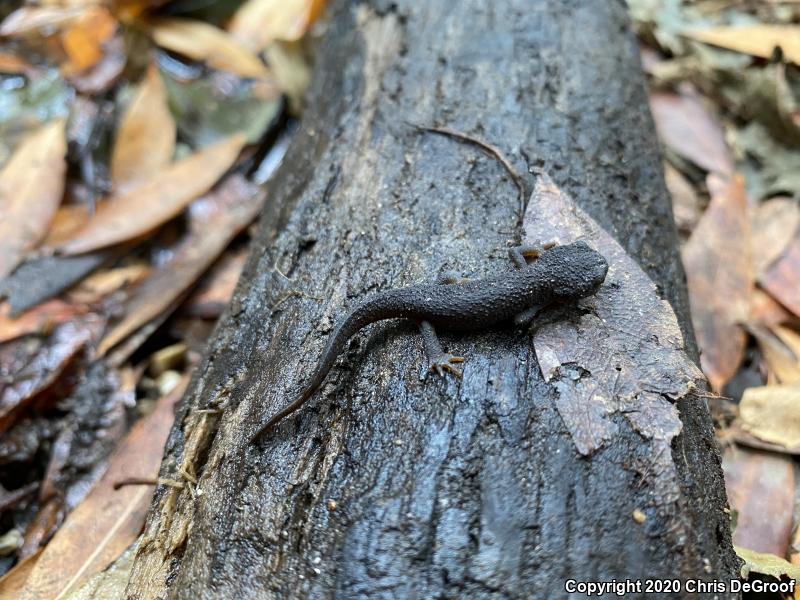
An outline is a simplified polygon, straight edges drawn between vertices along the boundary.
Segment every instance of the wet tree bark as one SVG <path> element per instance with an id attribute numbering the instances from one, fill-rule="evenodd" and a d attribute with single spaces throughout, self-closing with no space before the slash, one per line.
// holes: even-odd
<path id="1" fill-rule="evenodd" d="M 505 246 L 520 235 L 517 191 L 500 164 L 470 146 L 412 129 L 406 122 L 442 125 L 475 135 L 499 147 L 532 184 L 529 167 L 542 167 L 634 256 L 674 307 L 691 347 L 685 285 L 635 44 L 622 0 L 371 1 L 334 1 L 328 35 L 319 52 L 307 113 L 283 167 L 270 185 L 260 232 L 234 301 L 184 402 L 168 445 L 162 476 L 185 481 L 184 488 L 159 486 L 128 588 L 128 597 L 423 598 L 565 597 L 565 579 L 730 578 L 736 575 L 721 470 L 707 408 L 695 397 L 679 401 L 684 431 L 672 444 L 675 486 L 660 490 L 634 465 L 648 442 L 624 425 L 618 438 L 587 458 L 578 455 L 553 404 L 554 391 L 541 380 L 530 336 L 509 330 L 443 337 L 447 350 L 468 357 L 463 380 L 426 378 L 422 344 L 412 324 L 391 322 L 371 326 L 356 336 L 319 395 L 257 446 L 248 442 L 260 423 L 293 398 L 314 365 L 334 321 L 369 292 L 433 279 L 445 269 L 475 276 L 508 268 Z M 653 508 L 644 524 L 631 517 L 636 507 Z"/>

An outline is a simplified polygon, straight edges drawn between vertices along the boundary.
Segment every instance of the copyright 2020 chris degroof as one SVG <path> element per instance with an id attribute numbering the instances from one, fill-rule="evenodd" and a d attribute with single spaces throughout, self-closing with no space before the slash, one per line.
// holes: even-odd
<path id="1" fill-rule="evenodd" d="M 565 583 L 565 591 L 576 596 L 596 597 L 606 595 L 615 595 L 619 597 L 623 597 L 629 594 L 646 594 L 715 593 L 719 594 L 730 593 L 743 593 L 747 592 L 793 594 L 796 586 L 796 580 L 772 581 L 744 581 L 737 579 L 728 580 L 676 579 L 627 579 L 621 580 L 613 579 L 605 581 L 581 581 L 574 579 L 567 579 Z"/>

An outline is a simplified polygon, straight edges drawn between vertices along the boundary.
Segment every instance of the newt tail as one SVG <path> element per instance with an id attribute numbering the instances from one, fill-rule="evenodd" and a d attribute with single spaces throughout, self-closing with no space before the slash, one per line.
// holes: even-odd
<path id="1" fill-rule="evenodd" d="M 395 295 L 396 290 L 390 290 L 378 294 L 366 302 L 354 308 L 338 325 L 330 337 L 314 374 L 296 399 L 272 417 L 267 422 L 254 437 L 254 439 L 269 431 L 280 421 L 300 408 L 314 393 L 321 385 L 350 338 L 361 329 L 371 323 L 379 320 L 399 317 L 392 308 L 393 304 L 391 296 Z"/>

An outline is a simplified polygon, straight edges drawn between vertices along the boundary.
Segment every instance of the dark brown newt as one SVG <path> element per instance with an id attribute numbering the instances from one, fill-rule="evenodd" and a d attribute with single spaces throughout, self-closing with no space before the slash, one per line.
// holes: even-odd
<path id="1" fill-rule="evenodd" d="M 567 245 L 521 246 L 509 249 L 509 254 L 516 268 L 493 276 L 464 282 L 451 277 L 442 278 L 437 283 L 416 285 L 380 292 L 366 299 L 341 320 L 329 338 L 315 371 L 297 399 L 269 419 L 255 437 L 269 430 L 277 423 L 300 408 L 321 385 L 350 338 L 366 325 L 382 320 L 398 318 L 412 319 L 418 322 L 431 368 L 442 376 L 446 370 L 460 377 L 460 372 L 455 365 L 465 359 L 444 352 L 436 334 L 436 328 L 454 331 L 471 331 L 485 329 L 504 321 L 511 321 L 520 326 L 530 323 L 540 309 L 554 302 L 575 300 L 595 294 L 604 281 L 609 266 L 605 258 L 581 240 Z M 526 257 L 536 258 L 530 264 Z"/>

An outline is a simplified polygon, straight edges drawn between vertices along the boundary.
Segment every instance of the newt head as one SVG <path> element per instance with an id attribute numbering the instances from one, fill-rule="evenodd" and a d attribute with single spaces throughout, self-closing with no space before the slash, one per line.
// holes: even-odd
<path id="1" fill-rule="evenodd" d="M 555 247 L 547 251 L 539 260 L 548 262 L 553 282 L 553 293 L 556 299 L 573 300 L 586 297 L 595 294 L 605 280 L 608 269 L 608 263 L 603 256 L 583 241 L 579 241 L 569 244 Z"/>

